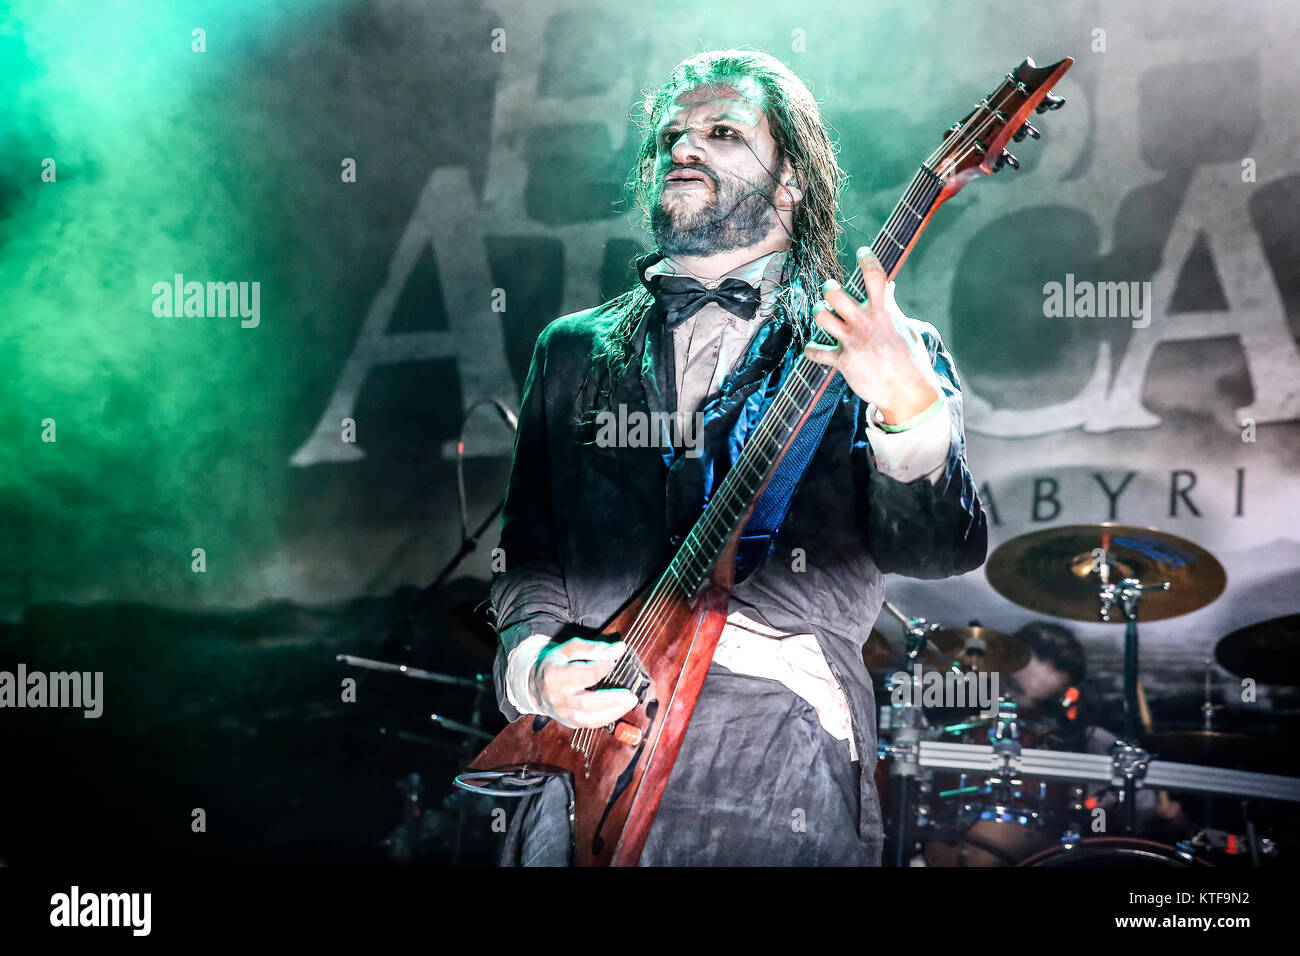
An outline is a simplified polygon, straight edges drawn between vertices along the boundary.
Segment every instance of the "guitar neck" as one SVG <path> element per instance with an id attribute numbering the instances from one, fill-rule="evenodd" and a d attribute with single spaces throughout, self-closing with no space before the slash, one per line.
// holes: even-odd
<path id="1" fill-rule="evenodd" d="M 836 371 L 801 356 L 748 441 L 654 590 L 668 587 L 686 596 L 693 596 L 711 573 L 712 568 L 766 484 L 770 473 Z M 922 231 L 940 200 L 943 183 L 929 167 L 922 165 L 871 246 L 889 277 L 894 276 Z M 857 267 L 843 285 L 857 299 L 865 298 L 862 273 Z M 817 326 L 811 340 L 823 344 L 833 344 L 833 340 Z"/>

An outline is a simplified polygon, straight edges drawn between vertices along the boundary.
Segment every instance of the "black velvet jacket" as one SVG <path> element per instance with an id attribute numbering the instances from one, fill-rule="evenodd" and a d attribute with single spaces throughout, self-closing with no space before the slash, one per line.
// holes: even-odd
<path id="1" fill-rule="evenodd" d="M 660 575 L 703 507 L 709 458 L 676 457 L 659 447 L 602 447 L 593 441 L 593 426 L 580 424 L 595 402 L 594 345 L 614 314 L 613 301 L 550 322 L 537 340 L 525 387 L 500 537 L 506 569 L 495 576 L 491 594 L 500 641 L 494 673 L 500 707 L 511 721 L 520 716 L 505 697 L 506 654 L 532 633 L 559 636 L 574 624 L 599 630 L 639 590 Z M 930 353 L 954 428 L 945 472 L 936 485 L 923 478 L 906 484 L 878 472 L 869 443 L 863 402 L 847 388 L 794 494 L 767 562 L 733 589 L 730 607 L 784 632 L 814 634 L 849 701 L 861 769 L 861 832 L 864 839 L 884 839 L 872 774 L 876 757 L 876 718 L 873 688 L 860 653 L 884 600 L 882 571 L 920 578 L 942 578 L 979 568 L 987 553 L 987 523 L 965 460 L 961 393 L 952 361 L 931 324 L 915 323 Z M 766 321 L 717 394 L 705 399 L 705 446 L 724 456 L 729 437 L 774 369 L 798 356 L 780 315 Z M 638 328 L 627 372 L 615 383 L 611 404 L 642 412 L 673 411 L 676 405 L 671 344 L 653 307 Z M 653 254 L 639 260 L 638 275 L 659 256 Z"/>

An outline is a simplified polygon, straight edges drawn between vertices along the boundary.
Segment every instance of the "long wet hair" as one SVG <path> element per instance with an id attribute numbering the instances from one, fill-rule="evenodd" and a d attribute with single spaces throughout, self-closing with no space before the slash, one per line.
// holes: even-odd
<path id="1" fill-rule="evenodd" d="M 793 326 L 793 342 L 802 349 L 812 330 L 809 314 L 815 293 L 826 279 L 845 280 L 837 249 L 844 230 L 838 216 L 839 199 L 845 178 L 816 100 L 803 82 L 774 56 L 758 51 L 731 49 L 698 53 L 679 64 L 661 87 L 644 89 L 641 110 L 645 118 L 635 120 L 644 133 L 632 171 L 625 185 L 642 211 L 642 226 L 650 230 L 657 158 L 656 131 L 666 109 L 683 93 L 702 85 L 733 90 L 738 80 L 750 79 L 761 89 L 763 110 L 776 145 L 774 175 L 778 175 L 788 157 L 803 195 L 793 214 L 791 242 L 777 300 L 777 315 Z M 650 292 L 640 283 L 612 301 L 609 324 L 598 334 L 594 361 L 601 383 L 596 406 L 608 403 L 614 383 L 626 370 L 635 333 L 654 301 Z"/>

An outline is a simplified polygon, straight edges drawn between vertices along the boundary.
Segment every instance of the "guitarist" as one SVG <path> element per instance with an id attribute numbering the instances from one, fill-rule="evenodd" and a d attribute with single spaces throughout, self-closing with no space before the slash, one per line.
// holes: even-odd
<path id="1" fill-rule="evenodd" d="M 510 720 L 539 713 L 574 728 L 608 725 L 635 705 L 630 691 L 590 688 L 608 673 L 624 645 L 587 640 L 668 564 L 751 428 L 764 389 L 803 353 L 838 369 L 848 385 L 796 489 L 764 561 L 732 591 L 728 620 L 640 860 L 641 865 L 879 865 L 884 832 L 873 780 L 876 724 L 872 686 L 859 654 L 883 600 L 883 572 L 936 579 L 976 569 L 986 557 L 987 522 L 965 461 L 961 395 L 953 365 L 933 326 L 903 316 L 884 271 L 869 249 L 858 250 L 869 300 L 860 303 L 839 285 L 837 199 L 844 177 L 811 92 L 788 68 L 766 53 L 730 50 L 701 53 L 683 62 L 645 104 L 650 123 L 631 182 L 657 249 L 636 261 L 639 286 L 606 303 L 553 321 L 538 338 L 527 377 L 500 538 L 506 567 L 493 581 L 492 600 L 500 642 L 494 674 L 501 708 Z M 555 776 L 541 794 L 527 797 L 511 821 L 503 862 L 541 865 L 569 863 L 568 782 Z M 611 427 L 612 422 L 658 422 L 656 411 L 700 427 Z M 839 343 L 831 349 L 808 342 L 814 321 Z"/>

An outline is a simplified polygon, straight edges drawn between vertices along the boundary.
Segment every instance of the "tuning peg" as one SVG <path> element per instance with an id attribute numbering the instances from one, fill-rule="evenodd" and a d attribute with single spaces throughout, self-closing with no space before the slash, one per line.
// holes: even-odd
<path id="1" fill-rule="evenodd" d="M 1004 150 L 1003 151 L 994 165 L 994 172 L 999 171 L 1004 165 L 1008 165 L 1018 170 L 1020 165 L 1016 157 L 1008 151 Z"/>
<path id="2" fill-rule="evenodd" d="M 1041 135 L 1039 131 L 1029 123 L 1025 122 L 1012 138 L 1016 142 L 1021 142 L 1028 136 L 1034 139 L 1039 139 Z"/>
<path id="3" fill-rule="evenodd" d="M 1049 111 L 1053 111 L 1062 107 L 1065 103 L 1065 98 L 1049 92 L 1045 96 L 1042 102 L 1037 106 L 1036 111 L 1039 115 Z"/>

